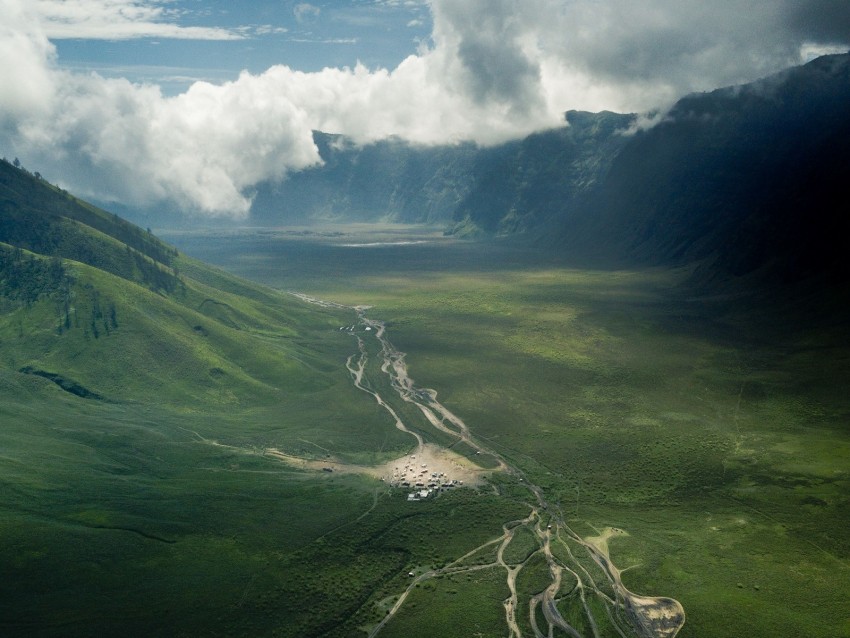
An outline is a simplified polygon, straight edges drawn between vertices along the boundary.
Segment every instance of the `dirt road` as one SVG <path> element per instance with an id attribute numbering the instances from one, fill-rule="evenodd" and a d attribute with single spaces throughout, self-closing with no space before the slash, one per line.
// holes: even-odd
<path id="1" fill-rule="evenodd" d="M 517 613 L 526 613 L 534 638 L 552 637 L 556 629 L 576 638 L 583 638 L 583 634 L 566 621 L 559 608 L 561 602 L 579 606 L 585 618 L 581 626 L 595 638 L 600 638 L 600 626 L 604 623 L 625 638 L 674 638 L 686 621 L 681 603 L 671 598 L 642 596 L 630 592 L 622 583 L 620 571 L 612 562 L 609 553 L 609 541 L 627 533 L 619 528 L 607 528 L 595 536 L 582 537 L 571 529 L 559 507 L 549 502 L 542 488 L 530 482 L 523 472 L 477 439 L 464 421 L 439 402 L 435 389 L 417 387 L 408 372 L 405 353 L 397 350 L 389 340 L 385 323 L 366 316 L 368 306 L 348 307 L 298 294 L 302 300 L 323 306 L 351 310 L 356 313 L 358 323 L 347 330 L 356 338 L 358 351 L 347 360 L 346 366 L 356 387 L 372 396 L 393 418 L 398 429 L 411 435 L 416 440 L 415 455 L 418 468 L 427 466 L 435 476 L 444 471 L 459 472 L 465 467 L 465 484 L 475 484 L 484 471 L 468 461 L 424 440 L 422 435 L 407 426 L 389 402 L 365 382 L 369 361 L 369 338 L 377 341 L 370 348 L 379 352 L 381 370 L 400 399 L 417 407 L 430 426 L 465 443 L 475 451 L 492 457 L 498 464 L 498 470 L 516 477 L 529 492 L 530 514 L 526 519 L 504 523 L 502 536 L 487 542 L 443 568 L 425 571 L 412 581 L 383 619 L 368 635 L 375 637 L 402 608 L 409 594 L 419 582 L 445 575 L 490 568 L 504 569 L 509 596 L 503 603 L 509 638 L 524 638 Z M 517 577 L 532 557 L 539 554 L 545 559 L 551 579 L 547 587 L 522 601 L 516 587 Z M 505 561 L 505 552 L 521 528 L 529 529 L 538 547 L 519 564 Z M 359 471 L 387 478 L 399 476 L 405 456 L 378 468 L 347 466 L 342 471 Z M 499 543 L 496 561 L 487 565 L 464 566 L 463 560 L 480 549 Z M 602 579 L 593 576 L 577 555 L 581 551 L 601 569 Z M 589 603 L 590 597 L 606 607 L 606 615 L 597 617 L 596 606 Z M 576 584 L 567 592 L 561 591 L 564 573 Z M 539 630 L 537 608 L 542 610 L 546 632 Z M 551 549 L 554 541 L 560 546 L 558 555 Z M 407 456 L 406 472 L 410 472 L 411 458 Z M 431 470 L 440 463 L 445 464 L 437 471 Z M 286 460 L 285 455 L 274 451 L 279 458 Z"/>

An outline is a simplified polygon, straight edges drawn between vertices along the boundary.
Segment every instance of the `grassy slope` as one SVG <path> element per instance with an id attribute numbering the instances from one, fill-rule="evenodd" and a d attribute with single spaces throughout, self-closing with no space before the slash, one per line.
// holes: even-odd
<path id="1" fill-rule="evenodd" d="M 411 505 L 382 491 L 380 482 L 360 477 L 296 472 L 261 453 L 267 446 L 302 455 L 374 462 L 410 449 L 410 442 L 368 396 L 354 389 L 343 364 L 356 345 L 337 328 L 353 319 L 351 313 L 320 309 L 213 269 L 178 254 L 158 240 L 27 176 L 4 172 L 1 249 L 28 272 L 45 273 L 62 257 L 62 276 L 45 288 L 9 279 L 11 270 L 0 272 L 0 482 L 0 634 L 48 636 L 118 635 L 355 635 L 357 626 L 375 621 L 370 595 L 388 596 L 411 567 L 445 561 L 498 534 L 500 521 L 525 513 L 522 505 L 458 492 L 412 513 L 423 518 L 411 529 Z M 98 396 L 83 398 L 25 369 L 57 376 Z M 478 512 L 473 525 L 457 511 Z M 128 249 L 121 236 L 140 248 Z"/>
<path id="2" fill-rule="evenodd" d="M 850 586 L 850 547 L 844 527 L 850 511 L 847 470 L 850 453 L 846 422 L 849 411 L 846 330 L 820 323 L 808 329 L 804 314 L 777 304 L 767 313 L 731 313 L 719 303 L 682 297 L 675 286 L 685 273 L 587 271 L 540 263 L 518 253 L 483 253 L 470 260 L 471 246 L 456 252 L 431 246 L 355 251 L 264 240 L 218 258 L 230 268 L 268 283 L 280 283 L 279 272 L 308 292 L 345 302 L 375 304 L 372 315 L 388 321 L 392 340 L 406 353 L 413 379 L 439 390 L 441 400 L 464 419 L 480 437 L 518 464 L 562 506 L 580 533 L 613 524 L 632 534 L 612 542 L 612 558 L 623 569 L 625 585 L 640 593 L 675 596 L 689 613 L 682 636 L 850 636 L 845 593 Z M 420 607 L 402 610 L 396 627 L 402 636 L 424 609 L 440 609 L 444 589 L 412 598 Z M 253 245 L 251 260 L 240 258 Z"/>

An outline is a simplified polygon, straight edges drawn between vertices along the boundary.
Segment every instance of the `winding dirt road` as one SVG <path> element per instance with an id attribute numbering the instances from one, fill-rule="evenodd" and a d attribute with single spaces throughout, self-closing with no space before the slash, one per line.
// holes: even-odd
<path id="1" fill-rule="evenodd" d="M 607 528 L 596 536 L 581 537 L 568 526 L 560 508 L 547 500 L 542 489 L 529 481 L 520 469 L 511 465 L 499 454 L 478 441 L 463 420 L 438 401 L 436 391 L 429 388 L 419 388 L 409 376 L 404 353 L 396 349 L 389 340 L 385 323 L 366 316 L 369 306 L 351 307 L 321 300 L 299 293 L 291 293 L 306 302 L 324 307 L 355 311 L 358 324 L 348 330 L 357 340 L 358 352 L 348 358 L 346 366 L 356 387 L 372 396 L 392 417 L 397 428 L 415 438 L 417 454 L 421 454 L 426 445 L 422 435 L 408 427 L 395 409 L 366 382 L 370 348 L 366 339 L 375 339 L 382 372 L 400 399 L 417 407 L 428 425 L 463 442 L 474 450 L 496 459 L 498 470 L 519 478 L 532 495 L 529 517 L 504 523 L 502 536 L 488 541 L 441 569 L 428 570 L 416 577 L 398 598 L 383 620 L 372 629 L 368 637 L 375 637 L 398 612 L 415 586 L 426 580 L 446 575 L 493 568 L 504 569 L 509 596 L 503 602 L 509 638 L 523 638 L 524 634 L 517 613 L 528 613 L 528 625 L 534 638 L 553 638 L 556 629 L 576 638 L 602 638 L 613 631 L 624 638 L 675 638 L 685 621 L 685 613 L 680 603 L 672 598 L 640 596 L 629 591 L 622 583 L 620 570 L 610 560 L 608 541 L 626 533 L 621 529 Z M 530 559 L 538 554 L 543 557 L 549 570 L 550 584 L 524 601 L 517 592 L 517 578 Z M 537 543 L 537 548 L 520 563 L 506 562 L 505 552 L 521 528 L 529 529 Z M 495 563 L 465 566 L 463 561 L 478 551 L 499 543 Z M 558 604 L 562 603 L 580 607 L 584 617 L 582 629 L 590 634 L 584 634 L 565 619 Z M 575 555 L 582 551 L 601 571 L 602 577 L 592 575 L 585 561 Z M 561 591 L 565 573 L 575 585 L 568 591 Z M 605 617 L 597 617 L 595 610 L 601 601 L 606 611 Z M 541 631 L 537 610 L 542 611 L 546 631 Z M 554 541 L 561 550 L 557 556 L 552 548 Z"/>

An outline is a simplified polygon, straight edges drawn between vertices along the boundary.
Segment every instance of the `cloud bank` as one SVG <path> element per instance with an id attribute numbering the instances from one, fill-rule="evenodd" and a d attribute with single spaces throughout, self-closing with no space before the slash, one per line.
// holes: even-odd
<path id="1" fill-rule="evenodd" d="M 368 69 L 359 64 L 307 74 L 282 64 L 255 75 L 245 72 L 226 84 L 196 83 L 182 95 L 165 97 L 158 87 L 60 70 L 51 37 L 127 37 L 228 38 L 240 35 L 226 30 L 181 28 L 166 3 L 135 0 L 0 0 L 0 150 L 81 194 L 139 205 L 165 203 L 209 215 L 245 216 L 249 213 L 251 188 L 262 181 L 279 179 L 320 161 L 311 130 L 343 133 L 363 143 L 394 135 L 416 143 L 430 144 L 472 140 L 488 145 L 562 123 L 566 109 L 641 111 L 667 103 L 686 93 L 746 81 L 800 62 L 805 54 L 847 49 L 850 38 L 850 10 L 845 0 L 731 0 L 711 4 L 698 0 L 471 0 L 430 0 L 434 25 L 431 40 L 393 69 Z M 314 14 L 307 3 L 300 4 L 303 19 Z"/>

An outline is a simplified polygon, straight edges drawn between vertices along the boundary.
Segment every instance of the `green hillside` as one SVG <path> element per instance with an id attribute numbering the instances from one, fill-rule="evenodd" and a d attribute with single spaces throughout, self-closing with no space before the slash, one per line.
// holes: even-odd
<path id="1" fill-rule="evenodd" d="M 414 564 L 464 553 L 522 507 L 490 497 L 482 500 L 460 492 L 432 505 L 433 518 L 415 533 L 434 535 L 431 524 L 441 527 L 443 539 L 439 550 L 431 543 L 406 547 L 382 535 L 408 515 L 403 496 L 389 497 L 375 478 L 298 470 L 267 454 L 272 449 L 305 458 L 374 463 L 408 452 L 412 442 L 366 394 L 354 388 L 344 363 L 357 344 L 338 327 L 353 322 L 351 311 L 320 308 L 209 268 L 178 253 L 152 235 L 72 197 L 6 162 L 0 164 L 0 537 L 0 636 L 170 635 L 349 635 L 376 612 L 367 599 Z M 444 516 L 460 506 L 483 509 L 476 527 Z M 328 578 L 341 578 L 346 584 L 331 598 Z"/>
<path id="2" fill-rule="evenodd" d="M 5 368 L 16 373 L 23 370 L 41 371 L 70 379 L 110 402 L 149 402 L 152 396 L 173 405 L 240 406 L 276 405 L 291 392 L 323 392 L 342 382 L 332 352 L 311 347 L 342 349 L 349 344 L 343 338 L 325 338 L 342 320 L 332 313 L 303 308 L 299 302 L 215 272 L 184 257 L 148 233 L 46 185 L 37 178 L 4 164 L 0 251 L 2 262 L 3 313 L 0 322 Z"/>

